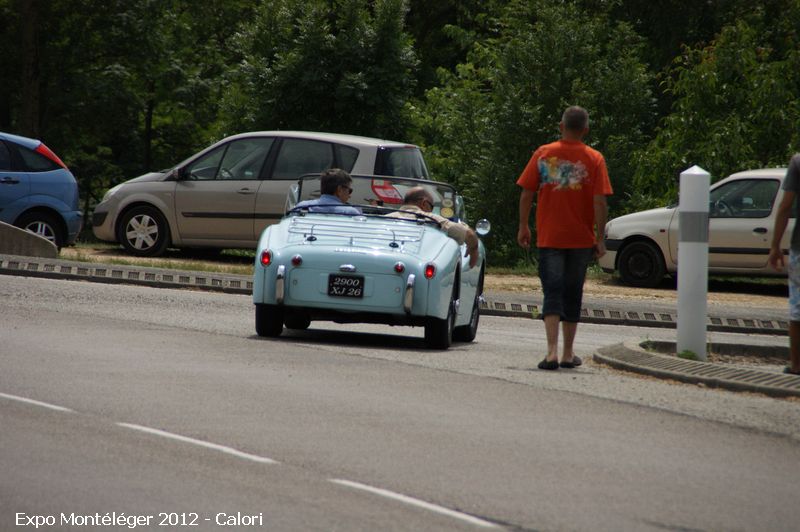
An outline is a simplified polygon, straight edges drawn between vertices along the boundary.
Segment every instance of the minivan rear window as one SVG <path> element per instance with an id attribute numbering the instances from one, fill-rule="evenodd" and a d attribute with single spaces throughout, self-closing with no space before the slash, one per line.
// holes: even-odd
<path id="1" fill-rule="evenodd" d="M 351 172 L 359 154 L 359 150 L 350 146 L 338 144 L 336 146 L 338 162 L 340 168 L 348 172 Z"/>
<path id="2" fill-rule="evenodd" d="M 378 151 L 375 169 L 375 174 L 380 175 L 406 177 L 428 179 L 429 177 L 421 151 L 416 147 L 411 146 L 409 147 L 381 147 Z"/>

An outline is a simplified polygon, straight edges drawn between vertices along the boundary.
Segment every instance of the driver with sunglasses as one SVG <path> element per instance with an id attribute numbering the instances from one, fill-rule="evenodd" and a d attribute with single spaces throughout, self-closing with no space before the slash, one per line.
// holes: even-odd
<path id="1" fill-rule="evenodd" d="M 363 212 L 358 208 L 348 204 L 347 203 L 353 191 L 352 184 L 352 178 L 345 170 L 334 168 L 323 172 L 320 177 L 320 186 L 321 196 L 317 199 L 302 201 L 295 206 L 296 209 L 308 209 L 309 212 L 318 213 L 341 214 L 359 215 Z"/>

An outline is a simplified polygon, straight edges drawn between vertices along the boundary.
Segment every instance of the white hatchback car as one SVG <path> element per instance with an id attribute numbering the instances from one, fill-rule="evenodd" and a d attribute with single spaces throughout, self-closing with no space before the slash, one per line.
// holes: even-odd
<path id="1" fill-rule="evenodd" d="M 734 174 L 712 185 L 710 192 L 709 213 L 709 248 L 708 257 L 710 274 L 734 274 L 763 276 L 786 275 L 775 271 L 767 264 L 776 210 L 782 196 L 781 184 L 786 172 L 785 168 L 744 171 Z M 658 285 L 666 274 L 676 274 L 678 262 L 679 217 L 677 205 L 624 215 L 608 222 L 605 229 L 605 241 L 608 253 L 598 260 L 601 268 L 609 274 L 617 270 L 623 283 L 639 287 L 653 287 Z M 795 218 L 794 212 L 782 240 L 783 249 L 788 249 Z"/>
<path id="2" fill-rule="evenodd" d="M 167 247 L 254 248 L 262 231 L 284 215 L 287 192 L 300 176 L 338 167 L 352 173 L 429 179 L 428 173 L 420 148 L 410 144 L 349 135 L 291 131 L 266 131 L 245 133 L 227 137 L 168 170 L 145 174 L 111 188 L 93 211 L 92 223 L 95 236 L 101 240 L 121 243 L 128 252 L 141 256 L 161 255 Z"/>

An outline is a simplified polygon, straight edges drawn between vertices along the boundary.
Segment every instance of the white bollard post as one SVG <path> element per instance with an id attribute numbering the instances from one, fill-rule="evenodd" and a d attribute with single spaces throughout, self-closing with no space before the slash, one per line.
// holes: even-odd
<path id="1" fill-rule="evenodd" d="M 702 361 L 707 360 L 706 349 L 707 299 L 708 283 L 708 243 L 710 174 L 698 166 L 693 166 L 680 174 L 679 208 L 678 279 L 677 330 L 677 353 L 691 351 Z"/>

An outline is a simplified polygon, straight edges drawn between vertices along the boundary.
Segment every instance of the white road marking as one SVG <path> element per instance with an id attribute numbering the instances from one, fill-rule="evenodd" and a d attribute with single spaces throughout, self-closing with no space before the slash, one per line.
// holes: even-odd
<path id="1" fill-rule="evenodd" d="M 39 406 L 58 411 L 65 412 L 74 412 L 71 409 L 35 400 L 13 395 L 2 393 L 0 393 L 0 397 L 8 399 L 22 402 L 34 405 Z"/>
<path id="2" fill-rule="evenodd" d="M 338 484 L 365 491 L 415 506 L 431 511 L 468 522 L 475 525 L 486 528 L 500 528 L 496 524 L 456 511 L 391 491 L 341 479 L 329 479 L 329 481 Z"/>
<path id="3" fill-rule="evenodd" d="M 139 431 L 164 437 L 214 450 L 240 458 L 260 463 L 273 464 L 277 464 L 278 462 L 269 458 L 243 452 L 230 447 L 199 440 L 192 438 L 171 433 L 157 429 L 126 423 L 117 423 L 117 425 Z"/>

